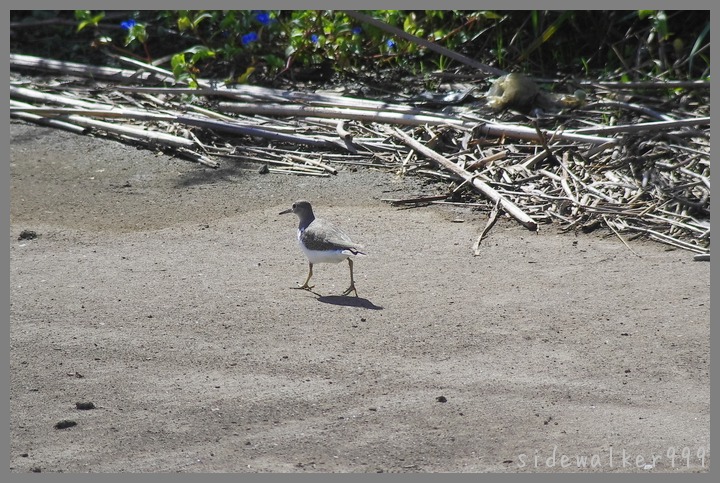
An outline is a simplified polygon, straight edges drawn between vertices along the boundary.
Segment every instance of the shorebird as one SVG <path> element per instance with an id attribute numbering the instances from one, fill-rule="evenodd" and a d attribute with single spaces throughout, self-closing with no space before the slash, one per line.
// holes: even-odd
<path id="1" fill-rule="evenodd" d="M 366 255 L 361 251 L 364 247 L 353 242 L 349 236 L 337 227 L 329 222 L 315 217 L 311 205 L 308 201 L 300 200 L 293 203 L 292 207 L 278 214 L 295 213 L 299 219 L 298 232 L 297 236 L 299 243 L 309 262 L 309 273 L 303 285 L 296 288 L 310 290 L 315 286 L 307 285 L 313 274 L 313 265 L 317 263 L 338 263 L 347 259 L 349 264 L 350 274 L 350 285 L 342 294 L 347 295 L 353 292 L 358 296 L 354 283 L 352 257 Z"/>

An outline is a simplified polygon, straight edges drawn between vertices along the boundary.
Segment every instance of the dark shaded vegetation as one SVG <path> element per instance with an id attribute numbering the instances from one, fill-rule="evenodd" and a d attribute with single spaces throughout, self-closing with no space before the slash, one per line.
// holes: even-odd
<path id="1" fill-rule="evenodd" d="M 178 78 L 210 78 L 226 82 L 268 84 L 307 79 L 338 82 L 351 78 L 371 78 L 392 71 L 395 78 L 405 75 L 420 76 L 437 71 L 473 74 L 475 70 L 422 47 L 371 26 L 361 24 L 342 11 L 303 11 L 11 11 L 11 52 L 93 64 L 114 65 L 111 54 L 126 55 L 171 68 Z M 374 17 L 481 62 L 508 71 L 527 73 L 537 77 L 567 76 L 630 81 L 649 79 L 703 79 L 709 76 L 710 40 L 708 11 L 425 11 L 383 11 L 366 11 Z"/>

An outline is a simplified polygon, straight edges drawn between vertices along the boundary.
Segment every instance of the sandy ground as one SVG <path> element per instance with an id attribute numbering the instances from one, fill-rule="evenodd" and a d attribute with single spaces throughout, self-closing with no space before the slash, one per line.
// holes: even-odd
<path id="1" fill-rule="evenodd" d="M 12 122 L 11 127 L 11 472 L 704 472 L 710 466 L 710 263 L 692 262 L 692 254 L 649 242 L 632 242 L 638 258 L 613 236 L 561 234 L 551 225 L 534 235 L 510 220 L 501 220 L 483 243 L 483 256 L 473 257 L 470 248 L 486 221 L 487 212 L 441 207 L 397 209 L 379 199 L 433 192 L 418 179 L 398 179 L 392 173 L 349 169 L 328 180 L 264 174 L 227 161 L 219 171 L 118 143 Z M 339 296 L 349 282 L 347 264 L 315 266 L 315 293 L 290 289 L 304 281 L 308 266 L 295 241 L 296 216 L 276 214 L 301 197 L 313 201 L 317 214 L 342 226 L 370 255 L 354 263 L 359 298 Z M 36 231 L 39 238 L 17 240 L 23 229 Z M 63 419 L 78 423 L 63 430 L 54 426 Z M 93 402 L 95 409 L 77 410 L 77 402 Z"/>

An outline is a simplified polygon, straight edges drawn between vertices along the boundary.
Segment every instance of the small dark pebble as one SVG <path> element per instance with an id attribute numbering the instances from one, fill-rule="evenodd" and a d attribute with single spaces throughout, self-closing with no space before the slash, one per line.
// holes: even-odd
<path id="1" fill-rule="evenodd" d="M 259 174 L 267 174 L 270 172 L 269 168 L 267 164 L 266 164 L 262 166 L 258 171 Z"/>
<path id="2" fill-rule="evenodd" d="M 76 402 L 76 408 L 79 410 L 89 410 L 94 409 L 96 408 L 93 402 Z"/>
<path id="3" fill-rule="evenodd" d="M 30 471 L 35 473 L 39 473 L 41 472 L 41 468 L 39 467 L 32 467 L 30 470 Z"/>
<path id="4" fill-rule="evenodd" d="M 444 396 L 440 396 L 436 398 L 437 403 L 438 402 L 443 403 L 447 402 L 447 398 Z"/>
<path id="5" fill-rule="evenodd" d="M 30 240 L 34 239 L 38 237 L 38 235 L 35 231 L 31 230 L 23 230 L 18 237 L 18 240 Z"/>
<path id="6" fill-rule="evenodd" d="M 19 456 L 24 457 L 29 457 L 29 454 L 27 453 L 23 453 Z"/>
<path id="7" fill-rule="evenodd" d="M 62 420 L 57 423 L 53 426 L 57 429 L 63 429 L 72 427 L 77 425 L 77 422 L 70 420 Z"/>

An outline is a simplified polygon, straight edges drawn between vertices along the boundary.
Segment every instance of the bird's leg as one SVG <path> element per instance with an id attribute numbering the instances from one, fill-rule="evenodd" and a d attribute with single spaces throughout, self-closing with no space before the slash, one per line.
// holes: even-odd
<path id="1" fill-rule="evenodd" d="M 304 283 L 301 287 L 297 287 L 300 289 L 310 290 L 311 289 L 315 287 L 313 286 L 309 286 L 308 283 L 313 274 L 312 270 L 313 264 L 309 262 L 309 273 Z"/>
<path id="2" fill-rule="evenodd" d="M 346 260 L 348 260 L 350 271 L 351 282 L 350 287 L 343 292 L 343 295 L 348 295 L 352 292 L 354 292 L 356 297 L 358 297 L 357 291 L 354 284 L 353 271 L 353 264 L 352 260 L 349 258 Z"/>

